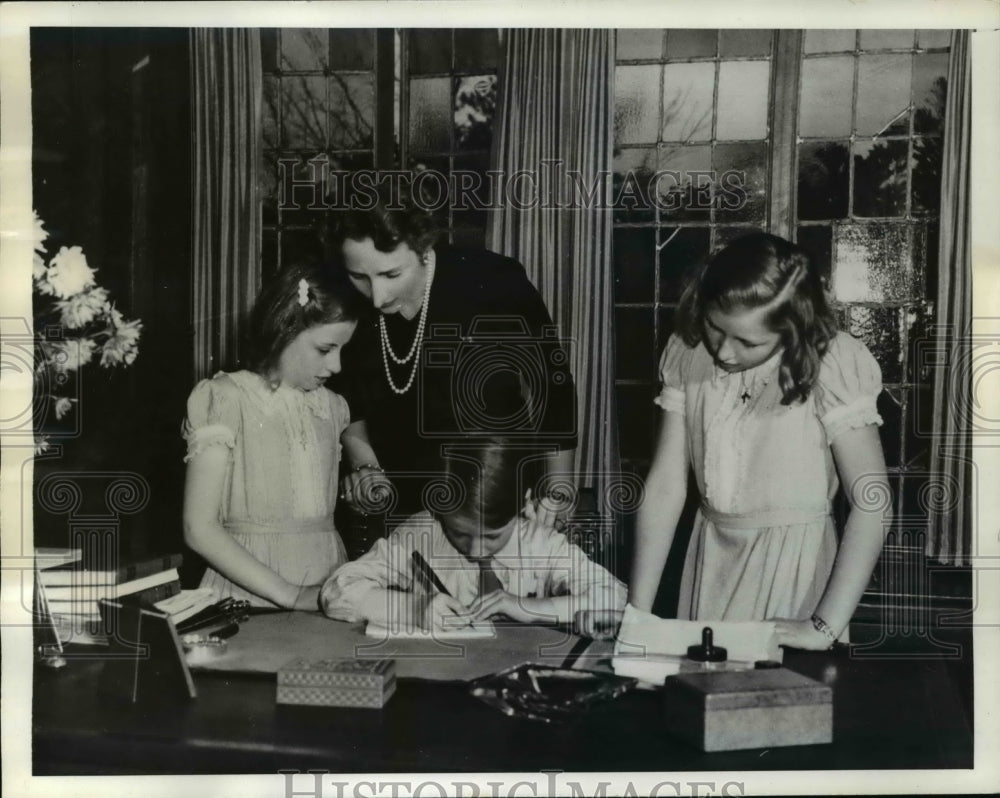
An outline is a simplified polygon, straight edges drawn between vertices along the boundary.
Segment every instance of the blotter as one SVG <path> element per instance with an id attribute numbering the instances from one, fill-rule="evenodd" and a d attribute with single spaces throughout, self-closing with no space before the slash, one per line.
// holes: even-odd
<path id="1" fill-rule="evenodd" d="M 703 628 L 709 625 L 713 629 L 715 643 L 728 650 L 728 660 L 724 668 L 732 670 L 751 669 L 755 661 L 762 660 L 782 661 L 782 649 L 778 646 L 774 622 L 722 622 L 667 620 L 627 605 L 615 644 L 612 666 L 616 674 L 633 677 L 647 683 L 662 684 L 667 676 L 680 672 L 687 662 L 686 657 L 688 647 L 701 641 Z"/>
<path id="2" fill-rule="evenodd" d="M 366 636 L 379 639 L 444 640 L 473 639 L 492 638 L 496 637 L 496 632 L 492 621 L 479 621 L 472 624 L 456 625 L 435 630 L 433 632 L 420 628 L 405 629 L 401 628 L 393 628 L 369 622 L 366 626 L 365 631 Z"/>

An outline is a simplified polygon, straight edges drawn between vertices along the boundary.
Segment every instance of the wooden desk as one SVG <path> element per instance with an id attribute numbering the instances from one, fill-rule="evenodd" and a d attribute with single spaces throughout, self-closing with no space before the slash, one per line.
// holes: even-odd
<path id="1" fill-rule="evenodd" d="M 62 670 L 36 668 L 33 707 L 33 762 L 35 775 L 275 773 L 280 769 L 319 769 L 334 773 L 397 772 L 601 771 L 907 769 L 972 767 L 971 648 L 967 640 L 963 659 L 950 662 L 931 659 L 852 659 L 848 652 L 787 652 L 786 666 L 834 685 L 834 743 L 830 745 L 705 754 L 664 734 L 661 701 L 657 691 L 635 691 L 572 724 L 558 727 L 509 718 L 468 695 L 465 684 L 403 680 L 384 711 L 276 706 L 274 676 L 196 673 L 197 700 L 159 710 L 115 706 L 102 699 L 95 689 L 102 663 L 71 660 Z"/>

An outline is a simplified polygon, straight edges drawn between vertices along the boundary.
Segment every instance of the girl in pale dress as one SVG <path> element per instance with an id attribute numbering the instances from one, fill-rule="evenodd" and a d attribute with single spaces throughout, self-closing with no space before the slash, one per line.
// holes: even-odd
<path id="1" fill-rule="evenodd" d="M 669 339 L 660 363 L 662 389 L 655 401 L 662 409 L 661 428 L 637 524 L 637 542 L 629 589 L 629 603 L 643 611 L 651 608 L 685 500 L 689 470 L 694 472 L 701 500 L 683 569 L 678 616 L 690 620 L 774 620 L 780 644 L 807 649 L 826 649 L 843 636 L 878 559 L 891 504 L 878 428 L 876 399 L 881 390 L 881 370 L 863 343 L 838 330 L 818 276 L 803 249 L 774 235 L 752 234 L 733 242 L 705 265 L 683 294 L 678 312 L 678 333 Z M 830 505 L 838 489 L 838 471 L 851 509 L 839 543 Z"/>
<path id="2" fill-rule="evenodd" d="M 337 490 L 341 434 L 351 422 L 345 399 L 323 387 L 328 377 L 340 371 L 341 350 L 351 338 L 363 307 L 362 299 L 346 281 L 320 266 L 296 265 L 285 270 L 259 295 L 249 319 L 250 370 L 220 373 L 196 386 L 189 397 L 184 432 L 188 447 L 183 519 L 185 542 L 210 564 L 200 585 L 213 588 L 219 597 L 247 599 L 252 605 L 317 610 L 319 586 L 347 557 L 333 519 Z"/>

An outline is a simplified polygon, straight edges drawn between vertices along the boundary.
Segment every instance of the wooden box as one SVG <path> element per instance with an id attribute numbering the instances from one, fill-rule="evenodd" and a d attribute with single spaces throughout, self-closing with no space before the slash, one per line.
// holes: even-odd
<path id="1" fill-rule="evenodd" d="M 682 673 L 668 677 L 663 686 L 668 731 L 708 752 L 757 748 L 830 743 L 833 736 L 833 711 L 831 687 L 784 668 L 738 671 L 710 671 Z"/>
<path id="2" fill-rule="evenodd" d="M 356 659 L 308 661 L 302 657 L 285 664 L 277 673 L 277 703 L 288 704 L 368 708 L 382 708 L 393 694 L 396 686 L 395 661 L 391 659 Z"/>

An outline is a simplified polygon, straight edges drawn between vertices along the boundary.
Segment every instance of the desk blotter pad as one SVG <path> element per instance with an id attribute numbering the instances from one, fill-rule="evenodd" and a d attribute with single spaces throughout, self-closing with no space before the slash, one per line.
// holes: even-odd
<path id="1" fill-rule="evenodd" d="M 191 666 L 192 670 L 276 673 L 293 658 L 302 657 L 309 661 L 361 658 L 395 658 L 397 677 L 440 681 L 470 680 L 530 661 L 559 667 L 579 637 L 560 630 L 528 625 L 505 626 L 497 624 L 495 637 L 461 641 L 456 640 L 374 639 L 365 635 L 363 624 L 352 624 L 331 620 L 318 613 L 282 612 L 252 616 L 241 624 L 239 633 L 229 639 L 226 653 L 210 661 Z M 577 666 L 585 668 L 593 667 L 584 657 Z"/>

